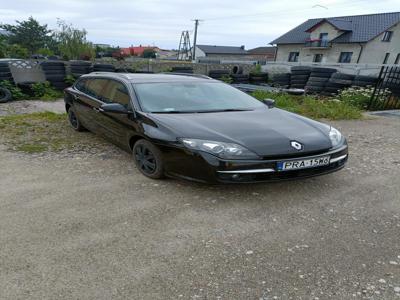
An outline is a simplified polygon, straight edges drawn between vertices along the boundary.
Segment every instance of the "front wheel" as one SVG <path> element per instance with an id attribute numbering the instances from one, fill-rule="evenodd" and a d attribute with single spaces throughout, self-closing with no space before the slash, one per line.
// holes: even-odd
<path id="1" fill-rule="evenodd" d="M 141 173 L 147 177 L 154 179 L 160 179 L 164 177 L 164 165 L 161 151 L 154 145 L 150 142 L 144 139 L 142 139 L 137 141 L 134 145 L 133 150 L 133 156 L 137 167 Z"/>

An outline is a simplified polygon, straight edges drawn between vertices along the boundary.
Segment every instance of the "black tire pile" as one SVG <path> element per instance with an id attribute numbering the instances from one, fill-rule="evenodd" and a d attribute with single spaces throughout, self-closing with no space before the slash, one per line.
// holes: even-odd
<path id="1" fill-rule="evenodd" d="M 268 81 L 268 73 L 250 73 L 249 76 L 249 82 L 253 84 L 267 83 Z"/>
<path id="2" fill-rule="evenodd" d="M 333 73 L 337 73 L 337 70 L 332 68 L 326 68 L 316 67 L 311 69 L 310 77 L 309 78 L 304 89 L 305 89 L 306 93 L 311 94 L 318 93 L 318 94 L 324 91 L 325 87 Z"/>
<path id="3" fill-rule="evenodd" d="M 232 79 L 232 83 L 238 83 L 236 84 L 243 83 L 249 83 L 249 75 L 245 74 L 231 74 L 230 76 Z"/>
<path id="4" fill-rule="evenodd" d="M 65 89 L 68 85 L 65 83 L 65 79 L 66 75 L 65 65 L 63 62 L 51 61 L 46 61 L 41 63 L 41 67 L 45 75 L 46 81 L 49 81 L 52 86 L 56 89 L 61 90 Z"/>
<path id="5" fill-rule="evenodd" d="M 111 64 L 94 64 L 93 67 L 93 71 L 96 72 L 115 72 L 115 66 Z"/>
<path id="6" fill-rule="evenodd" d="M 338 94 L 340 91 L 351 86 L 352 86 L 355 77 L 356 76 L 351 74 L 337 73 L 333 73 L 326 84 L 322 94 L 325 95 L 329 96 Z"/>
<path id="7" fill-rule="evenodd" d="M 182 67 L 172 67 L 171 73 L 172 72 L 178 73 L 193 74 L 193 67 L 184 66 Z"/>
<path id="8" fill-rule="evenodd" d="M 376 85 L 378 79 L 377 77 L 360 75 L 356 75 L 353 82 L 353 86 L 362 87 L 368 87 L 368 86 L 372 87 Z"/>
<path id="9" fill-rule="evenodd" d="M 17 83 L 18 88 L 20 88 L 23 93 L 29 96 L 33 97 L 34 95 L 34 91 L 32 90 L 32 86 L 37 82 L 31 81 L 24 81 L 26 82 L 21 82 Z"/>
<path id="10" fill-rule="evenodd" d="M 0 81 L 9 81 L 12 83 L 14 83 L 13 77 L 9 67 L 9 64 L 6 62 L 0 62 Z"/>
<path id="11" fill-rule="evenodd" d="M 70 70 L 73 77 L 78 78 L 81 76 L 85 74 L 91 73 L 93 69 L 92 66 L 91 62 L 85 61 L 71 61 L 70 64 Z"/>
<path id="12" fill-rule="evenodd" d="M 12 99 L 12 95 L 10 91 L 8 89 L 4 88 L 1 88 L 0 86 L 0 103 L 4 103 L 10 101 Z"/>
<path id="13" fill-rule="evenodd" d="M 285 88 L 289 88 L 291 79 L 291 73 L 281 73 L 277 74 L 273 74 L 271 82 L 272 82 L 272 86 L 276 87 Z"/>
<path id="14" fill-rule="evenodd" d="M 228 77 L 230 76 L 230 72 L 227 70 L 210 70 L 208 76 L 214 79 L 218 79 L 219 80 L 223 77 Z"/>
<path id="15" fill-rule="evenodd" d="M 310 76 L 311 71 L 311 67 L 303 66 L 295 66 L 291 68 L 290 87 L 290 88 L 303 89 L 304 89 Z"/>

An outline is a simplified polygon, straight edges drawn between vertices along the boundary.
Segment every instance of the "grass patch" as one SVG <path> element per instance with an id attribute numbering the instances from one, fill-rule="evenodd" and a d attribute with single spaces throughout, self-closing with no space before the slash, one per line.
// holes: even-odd
<path id="1" fill-rule="evenodd" d="M 33 114 L 13 115 L 0 117 L 0 139 L 12 150 L 28 153 L 56 152 L 70 149 L 83 150 L 95 147 L 102 142 L 95 137 L 95 136 L 87 132 L 76 132 L 69 126 L 66 114 L 58 114 L 51 112 L 31 113 Z"/>
<path id="2" fill-rule="evenodd" d="M 274 99 L 276 102 L 276 107 L 308 117 L 316 119 L 328 119 L 332 120 L 351 119 L 360 119 L 362 116 L 362 110 L 356 106 L 351 105 L 351 103 L 343 101 L 328 98 L 320 99 L 313 96 L 305 95 L 300 96 L 285 94 L 287 93 L 280 93 L 261 91 L 256 91 L 251 94 L 256 98 L 260 100 L 268 98 Z"/>

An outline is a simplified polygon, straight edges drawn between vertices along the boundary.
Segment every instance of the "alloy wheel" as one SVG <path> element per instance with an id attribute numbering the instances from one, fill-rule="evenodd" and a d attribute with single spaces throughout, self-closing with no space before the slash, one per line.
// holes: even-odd
<path id="1" fill-rule="evenodd" d="M 79 125 L 78 119 L 77 118 L 74 112 L 70 110 L 68 114 L 69 119 L 71 126 L 75 129 L 77 129 Z"/>
<path id="2" fill-rule="evenodd" d="M 135 149 L 135 158 L 139 167 L 144 173 L 149 175 L 154 173 L 157 169 L 156 160 L 153 154 L 150 150 L 150 149 L 143 145 L 138 145 Z"/>

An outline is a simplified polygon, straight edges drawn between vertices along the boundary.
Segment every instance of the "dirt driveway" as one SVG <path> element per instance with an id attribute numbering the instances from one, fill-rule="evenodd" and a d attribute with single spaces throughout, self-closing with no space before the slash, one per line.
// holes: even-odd
<path id="1" fill-rule="evenodd" d="M 272 184 L 221 186 L 209 186 L 174 180 L 152 181 L 141 176 L 133 165 L 129 155 L 108 144 L 99 151 L 62 154 L 21 154 L 0 149 L 0 299 L 400 299 L 400 119 L 379 117 L 370 120 L 333 122 L 349 137 L 350 159 L 347 167 L 338 173 L 312 179 Z"/>

